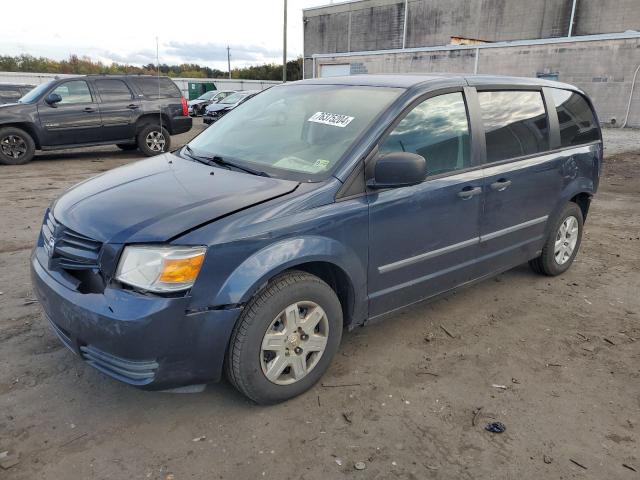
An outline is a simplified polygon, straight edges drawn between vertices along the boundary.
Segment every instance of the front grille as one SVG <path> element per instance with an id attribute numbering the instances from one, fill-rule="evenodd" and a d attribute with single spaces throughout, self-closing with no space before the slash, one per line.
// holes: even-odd
<path id="1" fill-rule="evenodd" d="M 79 270 L 96 269 L 100 267 L 98 261 L 102 243 L 91 238 L 78 233 L 57 222 L 50 211 L 48 213 L 42 227 L 44 248 L 52 263 L 61 268 L 67 270 Z"/>
<path id="2" fill-rule="evenodd" d="M 82 356 L 91 366 L 108 375 L 121 381 L 134 385 L 146 385 L 154 380 L 156 371 L 159 365 L 155 360 L 142 360 L 142 361 L 126 359 L 109 354 L 89 345 L 79 347 L 82 355 Z"/>

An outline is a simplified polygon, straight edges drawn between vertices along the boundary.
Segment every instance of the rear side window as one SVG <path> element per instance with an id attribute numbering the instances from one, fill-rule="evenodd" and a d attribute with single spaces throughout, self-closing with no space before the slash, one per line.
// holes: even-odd
<path id="1" fill-rule="evenodd" d="M 132 97 L 131 92 L 125 83 L 122 80 L 111 79 L 107 80 L 96 80 L 95 83 L 97 89 L 103 102 L 120 101 L 124 101 L 131 100 Z"/>
<path id="2" fill-rule="evenodd" d="M 577 93 L 566 90 L 551 88 L 552 97 L 555 104 L 559 122 L 561 142 L 562 147 L 578 145 L 600 140 L 599 129 L 592 110 L 583 96 Z"/>
<path id="3" fill-rule="evenodd" d="M 428 175 L 435 175 L 463 169 L 470 166 L 470 141 L 467 115 L 464 98 L 459 91 L 430 98 L 419 104 L 404 117 L 389 135 L 380 147 L 380 152 L 404 151 L 419 154 L 427 160 Z"/>
<path id="4" fill-rule="evenodd" d="M 143 93 L 145 97 L 157 99 L 158 98 L 168 98 L 181 97 L 181 93 L 177 86 L 169 78 L 163 77 L 158 78 L 154 77 L 140 77 L 131 79 L 138 89 Z"/>
<path id="5" fill-rule="evenodd" d="M 536 91 L 492 91 L 488 92 L 478 92 L 478 95 L 486 137 L 487 162 L 494 162 L 542 152 L 549 150 L 549 132 L 547 116 L 541 93 Z"/>

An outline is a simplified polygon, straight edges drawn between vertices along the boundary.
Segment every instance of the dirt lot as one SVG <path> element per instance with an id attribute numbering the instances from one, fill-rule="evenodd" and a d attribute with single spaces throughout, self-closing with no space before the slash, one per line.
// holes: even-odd
<path id="1" fill-rule="evenodd" d="M 204 393 L 187 395 L 143 392 L 115 382 L 82 363 L 63 347 L 40 316 L 39 306 L 33 301 L 28 272 L 29 251 L 36 238 L 45 207 L 68 186 L 103 171 L 139 159 L 135 154 L 104 148 L 41 155 L 27 166 L 1 167 L 0 312 L 0 448 L 20 463 L 0 471 L 0 479 L 295 479 L 551 478 L 640 479 L 640 174 L 640 131 L 606 132 L 608 142 L 605 177 L 587 223 L 582 249 L 572 270 L 558 278 L 543 278 L 523 266 L 444 300 L 409 308 L 381 323 L 346 334 L 340 353 L 321 384 L 296 400 L 269 408 L 248 403 L 227 384 L 209 386 Z M 508 429 L 501 435 L 483 430 L 490 421 L 502 421 Z M 365 462 L 366 470 L 356 471 L 355 462 Z"/>

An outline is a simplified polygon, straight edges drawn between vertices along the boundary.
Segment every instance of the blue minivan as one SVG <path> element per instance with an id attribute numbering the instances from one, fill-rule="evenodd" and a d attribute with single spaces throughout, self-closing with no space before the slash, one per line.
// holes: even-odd
<path id="1" fill-rule="evenodd" d="M 72 187 L 48 208 L 31 261 L 34 290 L 54 331 L 68 348 L 101 372 L 126 383 L 154 390 L 219 381 L 224 374 L 246 397 L 263 404 L 283 401 L 310 389 L 326 371 L 339 346 L 343 330 L 362 325 L 418 301 L 432 299 L 527 262 L 540 274 L 559 275 L 568 269 L 578 252 L 585 218 L 601 172 L 603 145 L 598 121 L 588 96 L 571 85 L 545 80 L 490 76 L 422 75 L 365 75 L 306 80 L 270 88 L 244 103 L 181 149 L 109 171 Z"/>

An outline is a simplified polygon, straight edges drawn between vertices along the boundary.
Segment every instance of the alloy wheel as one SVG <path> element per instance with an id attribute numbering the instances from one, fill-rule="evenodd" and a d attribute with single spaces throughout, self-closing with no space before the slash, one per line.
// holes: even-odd
<path id="1" fill-rule="evenodd" d="M 575 249 L 578 240 L 579 226 L 578 220 L 573 216 L 569 216 L 562 223 L 557 233 L 554 249 L 554 253 L 555 261 L 560 265 L 562 265 L 570 259 Z"/>
<path id="2" fill-rule="evenodd" d="M 27 145 L 24 139 L 17 135 L 8 135 L 0 140 L 0 148 L 5 155 L 12 158 L 16 159 L 20 158 L 26 154 L 27 150 Z"/>
<path id="3" fill-rule="evenodd" d="M 161 131 L 150 131 L 146 138 L 146 144 L 148 148 L 152 151 L 157 152 L 163 152 L 166 142 L 164 135 Z"/>
<path id="4" fill-rule="evenodd" d="M 329 323 L 326 313 L 318 304 L 310 301 L 302 301 L 290 305 L 280 312 L 271 323 L 263 338 L 260 355 L 260 360 L 263 373 L 269 381 L 278 385 L 288 385 L 299 381 L 306 376 L 316 367 L 326 348 L 329 334 Z"/>

